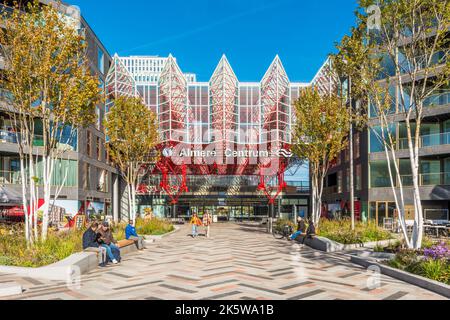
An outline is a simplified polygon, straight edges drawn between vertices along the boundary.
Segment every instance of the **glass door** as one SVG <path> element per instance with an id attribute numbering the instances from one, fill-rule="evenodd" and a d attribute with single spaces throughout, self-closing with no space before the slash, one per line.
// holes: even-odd
<path id="1" fill-rule="evenodd" d="M 384 220 L 384 218 L 387 218 L 387 209 L 386 202 L 377 202 L 377 223 L 379 226 L 383 226 Z"/>

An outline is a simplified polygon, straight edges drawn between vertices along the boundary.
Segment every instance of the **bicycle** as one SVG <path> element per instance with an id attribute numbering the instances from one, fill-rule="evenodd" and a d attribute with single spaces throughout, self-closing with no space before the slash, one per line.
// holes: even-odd
<path id="1" fill-rule="evenodd" d="M 281 227 L 274 227 L 272 230 L 272 234 L 275 239 L 280 240 L 286 238 L 286 240 L 290 240 L 290 237 L 293 233 L 293 227 L 289 225 L 285 225 Z"/>

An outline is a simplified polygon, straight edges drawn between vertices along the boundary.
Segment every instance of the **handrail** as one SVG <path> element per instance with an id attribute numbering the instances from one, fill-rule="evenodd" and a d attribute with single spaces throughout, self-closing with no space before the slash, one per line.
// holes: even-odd
<path id="1" fill-rule="evenodd" d="M 419 144 L 419 148 L 429 147 L 443 145 L 449 145 L 450 143 L 450 132 L 446 132 L 444 133 L 440 133 L 425 135 L 421 135 L 420 137 Z M 408 149 L 408 138 L 400 138 L 398 141 L 398 148 L 399 150 L 403 150 Z M 415 139 L 413 139 L 413 144 L 415 141 Z"/>

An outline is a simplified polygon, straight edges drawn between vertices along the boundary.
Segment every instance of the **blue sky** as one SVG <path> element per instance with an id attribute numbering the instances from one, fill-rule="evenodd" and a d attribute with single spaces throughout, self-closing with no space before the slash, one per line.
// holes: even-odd
<path id="1" fill-rule="evenodd" d="M 275 55 L 279 54 L 291 81 L 309 82 L 323 63 L 327 55 L 334 50 L 334 43 L 342 38 L 354 23 L 355 19 L 353 12 L 356 8 L 356 0 L 325 0 L 321 1 L 307 0 L 199 0 L 195 1 L 179 0 L 159 1 L 147 0 L 124 1 L 112 0 L 67 0 L 72 4 L 79 6 L 83 15 L 112 55 L 115 51 L 120 55 L 152 55 L 167 56 L 170 52 L 175 56 L 183 72 L 196 72 L 199 81 L 208 81 L 222 54 L 226 54 L 231 65 L 240 81 L 260 81 Z"/>

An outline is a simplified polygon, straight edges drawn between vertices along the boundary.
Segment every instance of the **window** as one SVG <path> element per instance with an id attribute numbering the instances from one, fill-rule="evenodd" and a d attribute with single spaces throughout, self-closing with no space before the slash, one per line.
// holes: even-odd
<path id="1" fill-rule="evenodd" d="M 356 175 L 355 179 L 356 185 L 356 190 L 360 191 L 361 189 L 362 191 L 362 169 L 361 164 L 357 164 L 356 167 Z"/>
<path id="2" fill-rule="evenodd" d="M 101 140 L 98 136 L 96 139 L 96 152 L 97 160 L 101 161 Z"/>
<path id="3" fill-rule="evenodd" d="M 341 152 L 337 155 L 336 160 L 336 166 L 342 165 L 341 164 L 342 152 Z"/>
<path id="4" fill-rule="evenodd" d="M 100 48 L 98 48 L 98 68 L 103 75 L 105 73 L 104 66 L 104 53 L 102 49 Z"/>
<path id="5" fill-rule="evenodd" d="M 96 115 L 97 119 L 96 128 L 99 130 L 101 130 L 101 111 L 99 107 L 97 105 L 96 110 Z"/>
<path id="6" fill-rule="evenodd" d="M 343 185 L 343 178 L 342 171 L 339 171 L 337 175 L 338 181 L 337 185 L 338 187 L 338 191 L 336 192 L 341 193 L 342 193 Z"/>
<path id="7" fill-rule="evenodd" d="M 349 161 L 350 155 L 349 146 L 347 146 L 344 152 L 345 154 L 345 162 L 348 162 Z"/>
<path id="8" fill-rule="evenodd" d="M 85 163 L 84 166 L 84 188 L 85 190 L 89 190 L 90 188 L 90 178 L 91 168 L 89 164 L 87 163 Z"/>
<path id="9" fill-rule="evenodd" d="M 91 154 L 91 148 L 92 150 L 91 145 L 92 135 L 90 131 L 87 131 L 86 146 L 86 153 L 90 158 Z"/>
<path id="10" fill-rule="evenodd" d="M 377 126 L 370 129 L 370 153 L 383 152 L 385 151 L 384 147 L 383 134 L 382 130 L 380 126 Z M 389 141 L 389 133 L 390 132 L 390 133 L 394 140 L 395 140 L 395 126 L 396 125 L 392 124 L 389 126 L 389 130 L 390 131 L 388 132 L 386 128 L 384 128 L 384 139 L 385 141 Z M 399 143 L 399 147 L 403 146 L 402 145 L 402 141 L 400 138 Z"/>
<path id="11" fill-rule="evenodd" d="M 346 186 L 345 191 L 348 192 L 350 191 L 350 179 L 351 181 L 350 172 L 350 168 L 347 168 L 346 171 Z"/>
<path id="12" fill-rule="evenodd" d="M 444 161 L 444 184 L 446 185 L 450 185 L 450 158 L 446 158 Z"/>
<path id="13" fill-rule="evenodd" d="M 360 157 L 360 132 L 357 132 L 354 136 L 354 158 L 357 159 Z"/>
<path id="14" fill-rule="evenodd" d="M 370 184 L 371 188 L 390 187 L 391 183 L 389 173 L 387 162 L 388 161 L 374 161 L 370 163 Z M 392 164 L 392 172 L 394 172 L 394 168 Z"/>
<path id="15" fill-rule="evenodd" d="M 420 169 L 421 177 L 420 181 L 421 185 L 427 186 L 430 185 L 437 185 L 441 184 L 441 165 L 440 160 L 421 160 L 420 163 Z"/>

